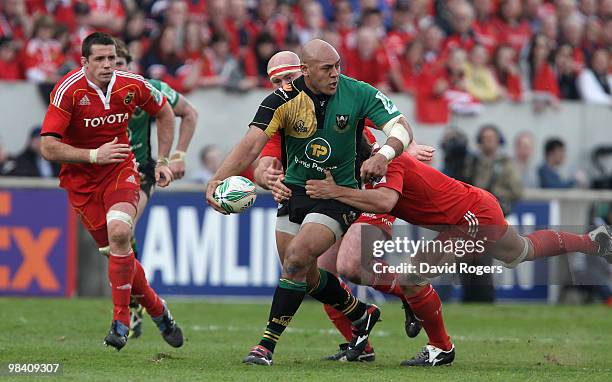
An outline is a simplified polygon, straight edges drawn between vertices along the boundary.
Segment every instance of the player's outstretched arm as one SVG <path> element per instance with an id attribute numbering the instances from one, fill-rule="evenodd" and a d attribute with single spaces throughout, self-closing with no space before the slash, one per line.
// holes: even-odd
<path id="1" fill-rule="evenodd" d="M 89 163 L 101 165 L 123 162 L 129 156 L 130 150 L 130 145 L 118 143 L 118 138 L 116 137 L 111 141 L 104 144 L 96 149 L 81 149 L 61 142 L 59 138 L 49 135 L 45 135 L 41 137 L 41 153 L 44 158 L 49 161 L 64 163 Z"/>
<path id="2" fill-rule="evenodd" d="M 239 174 L 247 168 L 258 157 L 269 138 L 265 132 L 256 126 L 251 125 L 247 133 L 224 160 L 220 167 L 207 185 L 206 198 L 208 203 L 219 212 L 225 213 L 217 204 L 213 196 L 215 190 L 220 182 L 230 176 Z"/>
<path id="3" fill-rule="evenodd" d="M 155 175 L 157 183 L 160 187 L 167 187 L 173 179 L 173 174 L 169 167 L 169 154 L 171 149 L 174 136 L 174 114 L 170 105 L 166 102 L 157 114 L 156 118 L 158 141 L 158 159 L 155 171 Z"/>
<path id="4" fill-rule="evenodd" d="M 335 182 L 330 172 L 326 170 L 326 178 L 322 180 L 308 180 L 306 184 L 306 192 L 311 198 L 318 199 L 333 199 L 354 207 L 364 212 L 381 213 L 388 213 L 393 209 L 399 198 L 399 193 L 392 189 L 383 187 L 376 189 L 370 189 L 362 190 L 339 186 Z"/>
<path id="5" fill-rule="evenodd" d="M 198 113 L 194 106 L 183 96 L 179 95 L 178 101 L 173 109 L 175 115 L 181 118 L 178 140 L 175 150 L 170 159 L 170 168 L 174 175 L 175 179 L 181 179 L 185 173 L 185 155 L 194 133 L 198 118 Z"/>

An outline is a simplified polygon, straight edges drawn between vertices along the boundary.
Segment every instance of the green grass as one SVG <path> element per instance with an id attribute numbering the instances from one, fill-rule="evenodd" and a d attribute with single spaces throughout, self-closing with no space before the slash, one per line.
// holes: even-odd
<path id="1" fill-rule="evenodd" d="M 81 299 L 65 300 L 0 298 L 0 363 L 15 362 L 62 362 L 64 370 L 61 379 L 80 381 L 138 380 L 183 381 L 192 380 L 227 381 L 392 381 L 544 381 L 580 380 L 590 382 L 612 380 L 612 310 L 599 306 L 563 306 L 523 305 L 471 306 L 449 304 L 444 307 L 447 327 L 457 347 L 457 357 L 453 366 L 423 369 L 399 367 L 401 361 L 415 354 L 427 340 L 423 333 L 416 339 L 407 339 L 403 331 L 403 312 L 395 302 L 383 306 L 383 321 L 377 325 L 372 339 L 378 358 L 374 364 L 352 364 L 323 362 L 318 359 L 336 350 L 340 337 L 334 331 L 318 303 L 305 302 L 277 347 L 274 367 L 250 367 L 240 364 L 250 347 L 259 340 L 269 309 L 268 302 L 254 303 L 222 303 L 194 300 L 168 300 L 174 315 L 183 328 L 187 341 L 182 349 L 173 349 L 166 345 L 149 319 L 145 321 L 143 338 L 131 341 L 120 353 L 101 345 L 110 324 L 111 312 L 110 299 Z M 17 377 L 18 381 L 41 378 Z"/>

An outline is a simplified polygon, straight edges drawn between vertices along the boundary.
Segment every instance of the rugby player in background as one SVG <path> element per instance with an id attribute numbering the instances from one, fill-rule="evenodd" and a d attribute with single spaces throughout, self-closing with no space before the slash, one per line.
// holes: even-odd
<path id="1" fill-rule="evenodd" d="M 174 129 L 174 115 L 164 96 L 154 89 L 140 75 L 114 70 L 116 55 L 115 40 L 109 35 L 96 31 L 85 38 L 82 44 L 81 67 L 66 74 L 56 85 L 50 94 L 50 103 L 43 124 L 41 135 L 41 153 L 46 160 L 62 163 L 60 186 L 66 190 L 71 205 L 101 250 L 109 255 L 108 277 L 111 285 L 114 310 L 111 328 L 104 342 L 120 351 L 127 343 L 130 320 L 129 304 L 131 293 L 142 295 L 141 302 L 156 323 L 165 341 L 173 347 L 180 347 L 183 343 L 182 331 L 172 317 L 166 305 L 148 284 L 144 271 L 130 246 L 139 198 L 140 181 L 134 156 L 130 150 L 127 131 L 129 120 L 138 106 L 156 117 L 158 129 L 158 159 L 154 170 L 156 183 L 161 187 L 167 187 L 173 179 L 168 157 L 172 144 Z"/>
<path id="2" fill-rule="evenodd" d="M 484 244 L 485 253 L 499 260 L 508 268 L 513 268 L 522 262 L 574 252 L 601 256 L 612 264 L 612 231 L 610 226 L 601 226 L 587 234 L 581 235 L 563 231 L 541 230 L 522 236 L 505 221 L 503 213 L 496 198 L 487 191 L 455 180 L 403 153 L 389 164 L 385 177 L 368 189 L 360 190 L 336 185 L 331 173 L 327 171 L 325 180 L 309 180 L 306 185 L 306 193 L 313 199 L 334 199 L 366 211 L 390 214 L 413 224 L 441 231 L 435 240 L 443 243 L 449 240 L 481 240 Z M 401 285 L 415 314 L 421 321 L 429 339 L 428 344 L 414 357 L 401 364 L 407 366 L 437 366 L 452 363 L 455 356 L 455 348 L 445 329 L 439 297 L 431 285 L 430 279 L 438 274 L 419 274 L 420 263 L 436 265 L 457 261 L 454 253 L 437 252 L 435 246 L 433 251 L 419 251 L 411 262 L 417 266 L 415 272 L 408 273 L 404 279 L 394 280 Z M 359 261 L 340 270 L 340 274 L 350 280 L 361 277 Z"/>
<path id="3" fill-rule="evenodd" d="M 140 175 L 140 183 L 139 200 L 134 225 L 136 225 L 146 206 L 154 190 L 155 182 L 155 162 L 152 157 L 151 142 L 151 127 L 154 118 L 141 108 L 137 108 L 130 119 L 128 126 L 128 131 L 131 149 L 138 164 L 138 171 Z M 151 79 L 146 79 L 149 84 L 164 95 L 168 103 L 172 108 L 175 115 L 181 119 L 178 140 L 174 153 L 170 157 L 169 167 L 173 174 L 174 179 L 182 179 L 185 173 L 185 158 L 187 149 L 194 133 L 198 117 L 197 111 L 186 98 L 162 81 Z M 138 338 L 141 334 L 142 326 L 143 308 L 138 301 L 140 296 L 133 296 L 130 306 L 131 313 L 129 338 Z M 123 41 L 115 38 L 117 53 L 115 64 L 115 69 L 128 72 L 132 59 L 127 46 Z M 136 239 L 132 236 L 132 247 L 136 260 L 139 256 L 136 246 Z"/>

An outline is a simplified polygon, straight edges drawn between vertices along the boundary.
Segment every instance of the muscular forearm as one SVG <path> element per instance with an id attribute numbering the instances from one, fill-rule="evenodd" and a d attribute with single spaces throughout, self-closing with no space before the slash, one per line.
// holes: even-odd
<path id="1" fill-rule="evenodd" d="M 174 109 L 175 115 L 181 118 L 181 124 L 180 122 L 178 141 L 176 146 L 176 150 L 186 152 L 194 133 L 198 117 L 198 114 L 195 108 L 185 99 L 181 96 L 178 103 Z"/>
<path id="2" fill-rule="evenodd" d="M 414 135 L 412 129 L 409 124 L 405 117 L 401 116 L 394 126 L 400 125 L 407 131 L 401 135 L 403 139 L 407 140 L 406 144 L 401 140 L 394 136 L 396 133 L 392 132 L 391 126 L 385 126 L 384 131 L 388 136 L 387 140 L 385 144 L 393 148 L 395 152 L 395 156 L 399 156 L 409 145 L 413 140 Z M 406 139 L 406 135 L 408 136 Z"/>
<path id="3" fill-rule="evenodd" d="M 67 163 L 90 163 L 90 151 L 92 150 L 77 148 L 64 143 L 53 137 L 43 136 L 41 142 L 41 154 L 46 160 L 54 162 Z"/>
<path id="4" fill-rule="evenodd" d="M 334 199 L 356 208 L 361 211 L 375 213 L 386 213 L 390 211 L 387 205 L 381 200 L 381 196 L 377 190 L 365 190 L 355 189 L 339 186 L 335 186 Z"/>
<path id="5" fill-rule="evenodd" d="M 246 169 L 249 165 L 253 163 L 260 153 L 266 143 L 268 138 L 263 131 L 256 127 L 251 127 L 246 136 L 239 142 L 225 159 L 222 164 L 213 177 L 212 180 L 223 180 L 230 176 L 239 174 Z"/>
<path id="6" fill-rule="evenodd" d="M 174 136 L 174 115 L 170 106 L 167 103 L 156 116 L 157 125 L 158 147 L 158 158 L 166 158 L 169 156 Z"/>

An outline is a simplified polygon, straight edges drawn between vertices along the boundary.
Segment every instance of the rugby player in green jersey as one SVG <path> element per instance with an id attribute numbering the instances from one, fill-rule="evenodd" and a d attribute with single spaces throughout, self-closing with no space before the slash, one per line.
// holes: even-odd
<path id="1" fill-rule="evenodd" d="M 336 242 L 360 214 L 359 210 L 334 200 L 318 201 L 307 197 L 304 187 L 308 179 L 325 179 L 325 170 L 331 171 L 339 185 L 358 189 L 361 179 L 379 178 L 385 175 L 388 162 L 405 150 L 412 140 L 412 129 L 391 100 L 372 86 L 340 74 L 340 56 L 331 45 L 321 40 L 312 40 L 303 47 L 301 58 L 301 68 L 303 76 L 293 81 L 290 87 L 277 89 L 262 102 L 246 135 L 232 151 L 208 184 L 206 195 L 208 203 L 219 212 L 224 213 L 213 197 L 214 190 L 223 179 L 238 174 L 255 160 L 270 137 L 276 132 L 281 133 L 283 153 L 283 166 L 286 170 L 285 183 L 289 189 L 287 202 L 288 214 L 277 219 L 277 228 L 296 234 L 287 247 L 280 280 L 274 296 L 267 326 L 260 342 L 243 361 L 248 364 L 271 365 L 274 348 L 282 333 L 299 307 L 306 293 L 314 298 L 339 310 L 351 320 L 355 329 L 346 354 L 347 361 L 355 361 L 364 350 L 369 334 L 381 315 L 378 307 L 361 302 L 341 286 L 336 276 L 316 267 L 316 259 Z M 387 134 L 387 141 L 380 151 L 357 168 L 357 155 L 366 117 Z"/>
<path id="2" fill-rule="evenodd" d="M 143 110 L 136 110 L 129 122 L 128 131 L 131 148 L 139 165 L 140 181 L 140 195 L 136 218 L 136 222 L 142 214 L 148 201 L 152 194 L 155 183 L 154 171 L 156 162 L 151 155 L 151 145 L 150 141 L 152 117 Z M 165 83 L 159 80 L 149 79 L 149 83 L 166 97 L 173 110 L 175 115 L 181 119 L 178 142 L 174 153 L 170 156 L 169 167 L 175 179 L 181 179 L 185 173 L 185 159 L 186 151 L 193 136 L 197 121 L 198 113 L 188 100 Z M 131 317 L 129 338 L 138 338 L 141 334 L 142 326 L 143 308 L 133 296 L 131 306 Z M 115 39 L 117 56 L 115 69 L 127 71 L 132 59 L 126 44 L 122 40 Z M 138 256 L 134 237 L 132 243 L 135 256 Z"/>

